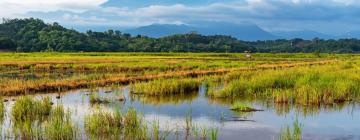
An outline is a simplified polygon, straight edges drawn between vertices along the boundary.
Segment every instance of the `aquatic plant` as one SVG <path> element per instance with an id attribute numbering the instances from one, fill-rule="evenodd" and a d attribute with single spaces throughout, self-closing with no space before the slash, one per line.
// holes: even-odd
<path id="1" fill-rule="evenodd" d="M 94 94 L 90 94 L 89 97 L 89 101 L 91 104 L 95 104 L 108 103 L 110 102 L 109 99 L 102 97 L 100 95 L 93 93 Z"/>
<path id="2" fill-rule="evenodd" d="M 152 81 L 148 82 L 144 82 L 132 84 L 130 86 L 132 94 L 133 93 L 138 94 L 142 94 L 158 96 L 163 96 L 175 94 L 183 94 L 192 92 L 198 90 L 200 85 L 200 81 L 196 79 L 159 79 Z"/>
<path id="3" fill-rule="evenodd" d="M 124 125 L 122 121 L 122 117 L 120 111 L 115 112 L 113 113 L 100 111 L 89 115 L 85 116 L 84 127 L 85 125 L 85 130 L 89 137 L 95 139 L 107 137 L 105 138 L 118 138 L 121 133 L 120 133 Z"/>
<path id="4" fill-rule="evenodd" d="M 52 105 L 50 97 L 46 97 L 40 100 L 35 100 L 28 96 L 23 96 L 25 97 L 19 97 L 16 101 L 12 109 L 11 115 L 14 122 L 29 121 L 31 122 L 37 120 L 41 121 L 50 114 L 51 108 L 52 110 Z"/>
<path id="5" fill-rule="evenodd" d="M 235 111 L 248 112 L 256 111 L 260 111 L 262 110 L 255 109 L 241 102 L 235 102 L 231 107 L 230 109 Z"/>
<path id="6" fill-rule="evenodd" d="M 77 137 L 77 129 L 75 125 L 72 121 L 70 116 L 71 114 L 69 111 L 65 112 L 63 107 L 62 105 L 58 105 L 51 112 L 48 120 L 44 122 L 44 135 L 46 139 L 59 140 L 69 140 L 76 139 Z"/>
<path id="7" fill-rule="evenodd" d="M 300 121 L 296 120 L 295 120 L 292 125 L 292 128 L 291 128 L 288 126 L 287 126 L 281 130 L 279 137 L 280 140 L 301 140 L 302 136 L 301 138 L 302 133 L 303 125 L 298 122 Z"/>

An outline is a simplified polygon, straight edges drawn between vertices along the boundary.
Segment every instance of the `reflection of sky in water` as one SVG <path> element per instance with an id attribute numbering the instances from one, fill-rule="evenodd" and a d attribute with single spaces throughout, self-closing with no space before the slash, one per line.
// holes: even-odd
<path id="1" fill-rule="evenodd" d="M 349 105 L 343 108 L 339 111 L 322 110 L 318 113 L 304 117 L 293 109 L 283 115 L 277 115 L 273 107 L 267 107 L 261 103 L 253 102 L 253 106 L 260 109 L 265 109 L 265 111 L 248 114 L 243 116 L 229 110 L 228 106 L 210 102 L 204 95 L 204 89 L 199 89 L 199 94 L 191 98 L 177 100 L 175 105 L 165 99 L 166 102 L 157 104 L 149 104 L 139 99 L 144 97 L 130 99 L 127 88 L 122 89 L 115 90 L 111 93 L 105 93 L 106 90 L 102 89 L 98 91 L 102 97 L 109 98 L 112 102 L 108 104 L 104 104 L 97 106 L 91 106 L 88 101 L 88 95 L 84 95 L 90 91 L 82 90 L 72 91 L 65 95 L 59 100 L 55 99 L 56 94 L 52 94 L 51 96 L 56 104 L 62 103 L 66 108 L 70 108 L 73 113 L 72 119 L 76 120 L 79 126 L 83 128 L 83 122 L 84 116 L 94 111 L 111 111 L 118 109 L 125 110 L 130 107 L 134 107 L 140 112 L 144 113 L 145 120 L 150 123 L 155 120 L 159 120 L 161 128 L 174 129 L 178 128 L 180 131 L 185 125 L 185 117 L 191 110 L 192 122 L 198 126 L 205 127 L 219 127 L 219 139 L 276 139 L 277 134 L 282 127 L 287 124 L 291 124 L 297 118 L 304 126 L 304 139 L 332 139 L 337 138 L 360 139 L 360 112 L 359 105 Z M 127 101 L 121 102 L 117 100 L 119 93 L 125 93 Z M 9 127 L 9 118 L 8 115 L 5 127 Z M 252 120 L 250 121 L 234 121 L 239 119 Z M 221 121 L 222 115 L 222 113 L 226 121 Z M 12 101 L 5 104 L 12 104 Z"/>

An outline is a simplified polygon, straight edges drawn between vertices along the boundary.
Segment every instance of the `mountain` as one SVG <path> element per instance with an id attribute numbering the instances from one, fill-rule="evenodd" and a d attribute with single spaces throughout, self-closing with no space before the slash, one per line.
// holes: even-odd
<path id="1" fill-rule="evenodd" d="M 348 32 L 339 36 L 338 38 L 343 38 L 341 39 L 348 38 L 360 38 L 360 31 L 350 31 L 352 32 Z"/>
<path id="2" fill-rule="evenodd" d="M 135 29 L 124 31 L 134 35 L 144 35 L 157 38 L 177 34 L 182 34 L 192 32 L 196 32 L 205 35 L 227 35 L 235 37 L 241 40 L 251 41 L 260 40 L 267 40 L 276 39 L 276 37 L 270 33 L 265 31 L 256 25 L 250 23 L 238 24 L 218 22 L 205 22 L 201 25 L 182 25 L 160 24 L 155 24 L 147 26 L 140 27 Z"/>
<path id="3" fill-rule="evenodd" d="M 327 39 L 335 39 L 336 37 L 332 35 L 322 33 L 314 31 L 308 30 L 303 30 L 299 31 L 283 31 L 273 32 L 271 33 L 283 39 L 289 39 L 300 38 L 304 39 L 309 40 L 316 38 Z"/>
<path id="4" fill-rule="evenodd" d="M 178 34 L 183 34 L 188 33 L 196 29 L 190 26 L 184 25 L 166 24 L 152 24 L 154 25 L 145 26 L 130 30 L 124 31 L 134 35 L 143 35 L 157 38 L 171 35 Z"/>

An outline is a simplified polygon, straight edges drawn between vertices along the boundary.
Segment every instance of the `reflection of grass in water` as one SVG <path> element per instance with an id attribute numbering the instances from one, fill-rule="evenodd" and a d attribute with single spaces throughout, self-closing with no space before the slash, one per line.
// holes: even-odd
<path id="1" fill-rule="evenodd" d="M 297 120 L 293 122 L 292 127 L 291 129 L 290 126 L 287 126 L 283 128 L 282 129 L 280 133 L 279 138 L 281 140 L 301 140 L 302 134 L 303 125 L 298 122 L 298 120 Z"/>
<path id="2" fill-rule="evenodd" d="M 191 102 L 195 100 L 200 95 L 196 92 L 191 92 L 193 93 L 179 94 L 175 95 L 161 96 L 149 96 L 145 95 L 133 96 L 135 97 L 142 102 L 147 104 L 158 105 L 175 104 L 180 104 L 184 102 Z"/>

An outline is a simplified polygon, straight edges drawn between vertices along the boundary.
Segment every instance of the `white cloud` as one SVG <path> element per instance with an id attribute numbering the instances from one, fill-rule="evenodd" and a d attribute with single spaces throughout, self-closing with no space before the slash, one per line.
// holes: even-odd
<path id="1" fill-rule="evenodd" d="M 0 16 L 3 17 L 17 17 L 22 16 L 28 12 L 46 12 L 62 10 L 76 12 L 81 12 L 92 9 L 97 8 L 102 4 L 106 2 L 108 0 L 0 0 Z"/>
<path id="2" fill-rule="evenodd" d="M 269 29 L 274 28 L 291 28 L 291 26 L 299 28 L 304 27 L 309 28 L 324 24 L 334 26 L 347 24 L 358 25 L 360 17 L 360 0 L 235 0 L 231 2 L 221 2 L 209 4 L 199 5 L 171 4 L 173 5 L 151 5 L 143 7 L 105 7 L 101 5 L 109 0 L 15 0 L 0 0 L 0 17 L 25 17 L 34 16 L 29 12 L 34 12 L 43 13 L 35 16 L 49 21 L 57 21 L 61 23 L 71 24 L 88 25 L 94 24 L 99 25 L 124 26 L 129 27 L 141 26 L 156 23 L 181 24 L 190 24 L 195 21 L 223 21 L 236 23 L 247 22 L 253 22 Z M 51 14 L 51 12 L 60 12 L 56 14 Z M 301 24 L 306 22 L 306 26 Z M 320 27 L 326 27 L 325 25 Z"/>

